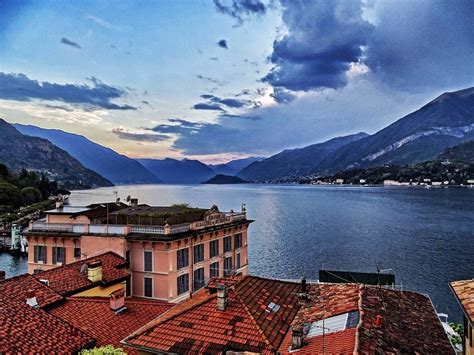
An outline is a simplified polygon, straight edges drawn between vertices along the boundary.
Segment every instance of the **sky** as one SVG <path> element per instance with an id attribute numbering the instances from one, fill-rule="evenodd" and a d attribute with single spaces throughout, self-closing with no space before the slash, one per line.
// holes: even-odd
<path id="1" fill-rule="evenodd" d="M 76 133 L 131 157 L 200 159 L 211 164 L 249 156 L 268 156 L 285 149 L 300 147 L 340 136 L 363 131 L 372 134 L 445 92 L 474 86 L 474 2 L 470 0 L 363 0 L 281 0 L 71 1 L 16 1 L 0 0 L 0 116 L 9 122 L 28 124 Z"/>

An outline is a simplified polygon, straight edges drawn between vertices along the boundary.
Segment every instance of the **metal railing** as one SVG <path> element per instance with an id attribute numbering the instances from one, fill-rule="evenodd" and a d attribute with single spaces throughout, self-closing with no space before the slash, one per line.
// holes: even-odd
<path id="1" fill-rule="evenodd" d="M 151 226 L 145 225 L 131 225 L 131 232 L 136 233 L 155 234 L 165 234 L 164 231 L 164 226 L 154 225 L 149 225 Z"/>

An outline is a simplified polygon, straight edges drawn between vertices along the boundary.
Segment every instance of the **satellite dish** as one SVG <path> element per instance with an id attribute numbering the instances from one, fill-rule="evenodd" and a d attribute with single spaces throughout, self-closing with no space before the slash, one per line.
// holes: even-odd
<path id="1" fill-rule="evenodd" d="M 130 202 L 131 201 L 131 197 L 129 194 L 126 199 L 127 202 Z"/>

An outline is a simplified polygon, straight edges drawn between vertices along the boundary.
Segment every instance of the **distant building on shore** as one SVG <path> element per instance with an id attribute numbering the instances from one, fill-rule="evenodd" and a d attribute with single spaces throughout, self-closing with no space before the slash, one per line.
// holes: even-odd
<path id="1" fill-rule="evenodd" d="M 31 223 L 27 235 L 29 247 L 28 264 L 28 273 L 35 273 L 87 258 L 107 251 L 111 251 L 123 257 L 130 263 L 131 281 L 127 286 L 127 294 L 135 296 L 178 302 L 203 287 L 211 277 L 221 277 L 237 274 L 246 275 L 248 271 L 247 246 L 247 228 L 252 221 L 247 219 L 245 208 L 240 212 L 220 212 L 216 205 L 208 209 L 192 208 L 182 205 L 163 207 L 155 207 L 139 203 L 133 198 L 130 206 L 122 203 L 93 204 L 85 207 L 64 206 L 59 203 L 54 210 L 45 211 L 46 218 Z"/>

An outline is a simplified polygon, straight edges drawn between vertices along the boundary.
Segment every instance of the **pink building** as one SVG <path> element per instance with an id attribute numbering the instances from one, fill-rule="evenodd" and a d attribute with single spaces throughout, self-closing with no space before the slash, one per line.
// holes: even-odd
<path id="1" fill-rule="evenodd" d="M 132 274 L 131 281 L 127 286 L 129 295 L 176 302 L 186 298 L 193 292 L 203 287 L 211 277 L 241 274 L 248 275 L 247 243 L 247 228 L 252 221 L 247 219 L 245 209 L 240 212 L 220 212 L 216 205 L 209 209 L 190 208 L 185 206 L 156 207 L 140 204 L 135 200 L 130 206 L 120 203 L 96 204 L 84 207 L 61 206 L 46 212 L 45 218 L 31 223 L 27 236 L 29 247 L 28 273 L 34 273 L 41 270 L 46 270 L 108 251 L 112 251 L 124 257 L 129 261 Z"/>

